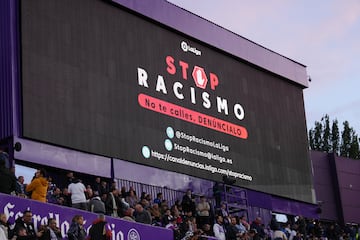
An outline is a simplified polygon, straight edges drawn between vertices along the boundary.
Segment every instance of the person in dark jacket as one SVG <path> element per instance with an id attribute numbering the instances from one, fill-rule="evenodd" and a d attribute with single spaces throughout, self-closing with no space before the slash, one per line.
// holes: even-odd
<path id="1" fill-rule="evenodd" d="M 16 191 L 16 178 L 14 174 L 10 172 L 10 170 L 6 168 L 6 166 L 5 159 L 1 158 L 0 159 L 0 192 L 2 193 L 9 194 Z"/>
<path id="2" fill-rule="evenodd" d="M 141 204 L 136 204 L 135 207 L 135 211 L 134 215 L 135 217 L 135 221 L 138 222 L 146 224 L 151 224 L 152 222 L 152 218 L 150 213 L 145 209 L 143 207 Z"/>
<path id="3" fill-rule="evenodd" d="M 93 223 L 89 231 L 89 235 L 88 240 L 109 240 L 112 238 L 112 234 L 110 226 L 109 226 L 105 220 L 105 215 L 103 214 L 99 214 L 98 217 Z"/>
<path id="4" fill-rule="evenodd" d="M 69 240 L 85 240 L 86 238 L 86 232 L 84 228 L 83 227 L 83 223 L 84 221 L 83 216 L 79 215 L 75 215 L 72 220 L 72 222 L 69 229 L 67 233 L 68 239 Z"/>
<path id="5" fill-rule="evenodd" d="M 46 228 L 44 228 L 42 236 L 38 239 L 41 240 L 51 240 L 56 239 L 60 240 L 63 239 L 62 236 L 60 229 L 57 227 L 57 223 L 55 219 L 53 218 L 49 218 L 48 220 L 48 224 Z"/>
<path id="6" fill-rule="evenodd" d="M 42 232 L 40 232 L 36 233 L 33 222 L 32 221 L 32 213 L 30 210 L 26 210 L 23 212 L 23 216 L 16 219 L 14 228 L 12 232 L 12 234 L 10 234 L 9 238 L 10 238 L 14 237 L 12 236 L 13 234 L 19 238 L 16 239 L 26 239 L 30 240 L 33 239 L 37 239 L 37 237 L 41 236 Z"/>

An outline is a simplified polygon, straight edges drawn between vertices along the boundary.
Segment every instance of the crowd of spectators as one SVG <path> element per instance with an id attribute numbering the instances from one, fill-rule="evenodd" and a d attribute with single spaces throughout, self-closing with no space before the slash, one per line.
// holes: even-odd
<path id="1" fill-rule="evenodd" d="M 176 201 L 173 205 L 169 205 L 167 200 L 163 198 L 161 191 L 154 198 L 149 194 L 143 191 L 140 195 L 131 187 L 118 189 L 115 182 L 108 183 L 106 180 L 96 177 L 91 184 L 85 184 L 70 171 L 66 176 L 65 183 L 54 183 L 52 178 L 48 176 L 45 170 L 41 169 L 35 172 L 34 177 L 30 183 L 26 184 L 22 175 L 17 177 L 5 168 L 4 164 L 0 161 L 0 192 L 16 195 L 25 198 L 30 198 L 34 200 L 90 211 L 105 216 L 109 216 L 135 222 L 163 227 L 174 231 L 174 240 L 187 239 L 200 239 L 200 236 L 212 236 L 220 240 L 255 240 L 262 239 L 291 240 L 314 239 L 326 239 L 355 240 L 357 229 L 351 226 L 340 228 L 337 224 L 323 225 L 318 221 L 308 221 L 301 217 L 291 224 L 281 224 L 273 220 L 266 227 L 259 216 L 249 224 L 245 216 L 233 216 L 229 214 L 225 203 L 213 207 L 205 196 L 195 196 L 190 189 L 184 194 L 181 200 Z M 49 219 L 48 231 L 30 232 L 26 235 L 33 235 L 33 239 L 44 239 L 45 232 L 53 237 L 57 234 L 56 223 Z M 81 215 L 73 219 L 72 229 L 81 227 Z M 25 231 L 20 225 L 13 233 L 19 237 Z M 26 222 L 31 213 L 25 211 L 23 217 L 18 221 Z M 0 227 L 6 226 L 6 219 L 1 215 Z M 65 185 L 61 190 L 60 185 Z M 98 222 L 104 222 L 100 218 Z M 12 235 L 8 238 L 3 239 L 11 239 Z"/>

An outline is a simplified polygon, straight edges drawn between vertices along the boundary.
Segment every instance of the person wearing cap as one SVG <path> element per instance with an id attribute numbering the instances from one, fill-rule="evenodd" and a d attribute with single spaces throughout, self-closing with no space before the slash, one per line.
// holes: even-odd
<path id="1" fill-rule="evenodd" d="M 0 159 L 0 192 L 2 193 L 9 194 L 16 191 L 16 180 L 17 182 L 15 175 L 10 172 L 6 167 L 5 159 L 1 158 Z"/>
<path id="2" fill-rule="evenodd" d="M 88 240 L 109 240 L 112 238 L 112 234 L 111 229 L 107 222 L 105 220 L 105 215 L 103 214 L 99 214 L 97 219 L 93 222 L 89 232 Z"/>

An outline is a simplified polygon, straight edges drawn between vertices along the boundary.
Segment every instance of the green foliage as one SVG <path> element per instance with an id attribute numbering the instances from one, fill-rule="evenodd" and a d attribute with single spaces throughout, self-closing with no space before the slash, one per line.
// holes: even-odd
<path id="1" fill-rule="evenodd" d="M 354 159 L 360 159 L 360 151 L 359 142 L 360 140 L 354 129 L 350 126 L 348 121 L 343 122 L 343 129 L 341 132 L 341 139 L 337 119 L 333 120 L 330 128 L 330 119 L 327 114 L 319 121 L 321 122 L 315 121 L 315 127 L 310 129 L 308 133 L 309 141 L 309 145 L 310 149 L 330 153 L 334 153 L 338 155 Z"/>
<path id="2" fill-rule="evenodd" d="M 338 155 L 339 155 L 340 143 L 340 138 L 338 125 L 338 121 L 336 119 L 333 121 L 331 133 L 332 152 L 337 154 Z"/>

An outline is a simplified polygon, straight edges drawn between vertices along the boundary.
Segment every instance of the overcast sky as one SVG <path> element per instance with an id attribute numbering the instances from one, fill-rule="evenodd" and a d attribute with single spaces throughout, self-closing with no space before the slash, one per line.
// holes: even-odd
<path id="1" fill-rule="evenodd" d="M 359 135 L 360 133 L 360 0 L 260 0 L 168 0 L 183 8 L 261 45 L 307 66 L 307 72 L 312 80 L 304 91 L 305 108 L 308 128 L 312 128 L 315 121 L 319 121 L 324 114 L 328 114 L 331 120 L 337 119 L 339 123 L 339 128 L 343 129 L 342 124 L 346 119 Z"/>

